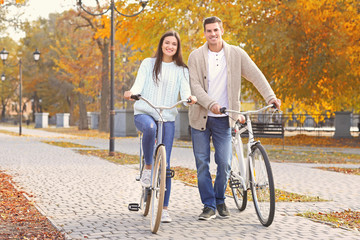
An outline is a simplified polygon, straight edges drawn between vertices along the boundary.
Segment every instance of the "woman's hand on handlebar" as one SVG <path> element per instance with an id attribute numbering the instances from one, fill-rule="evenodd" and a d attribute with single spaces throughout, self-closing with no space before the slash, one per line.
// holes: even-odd
<path id="1" fill-rule="evenodd" d="M 133 101 L 135 100 L 131 98 L 132 92 L 130 91 L 125 91 L 124 96 L 125 99 L 128 100 Z"/>
<path id="2" fill-rule="evenodd" d="M 198 101 L 197 100 L 196 96 L 190 96 L 188 99 L 189 102 L 187 103 L 190 105 L 194 104 Z"/>

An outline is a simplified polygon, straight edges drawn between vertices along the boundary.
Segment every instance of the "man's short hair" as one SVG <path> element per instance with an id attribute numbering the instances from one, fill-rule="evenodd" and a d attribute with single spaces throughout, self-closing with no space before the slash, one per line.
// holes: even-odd
<path id="1" fill-rule="evenodd" d="M 219 23 L 220 28 L 223 29 L 223 27 L 221 19 L 215 16 L 210 17 L 206 18 L 203 22 L 204 31 L 206 30 L 205 28 L 206 24 L 217 23 Z"/>

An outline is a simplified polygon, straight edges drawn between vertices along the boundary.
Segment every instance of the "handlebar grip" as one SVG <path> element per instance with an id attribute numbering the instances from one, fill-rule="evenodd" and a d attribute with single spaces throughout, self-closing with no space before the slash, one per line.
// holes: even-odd
<path id="1" fill-rule="evenodd" d="M 140 100 L 141 94 L 137 94 L 135 95 L 131 95 L 130 98 L 136 100 Z"/>
<path id="2" fill-rule="evenodd" d="M 282 112 L 279 110 L 281 109 L 277 107 L 275 103 L 273 103 L 272 106 L 272 108 L 276 110 L 277 111 Z"/>
<path id="3" fill-rule="evenodd" d="M 220 107 L 220 112 L 224 114 L 226 113 L 226 107 L 222 107 L 221 109 Z"/>
<path id="4" fill-rule="evenodd" d="M 187 99 L 187 103 L 191 103 L 192 100 L 189 98 Z"/>

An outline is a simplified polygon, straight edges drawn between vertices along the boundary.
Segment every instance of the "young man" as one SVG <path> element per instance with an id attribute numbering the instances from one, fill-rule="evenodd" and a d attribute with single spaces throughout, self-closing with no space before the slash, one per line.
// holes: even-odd
<path id="1" fill-rule="evenodd" d="M 225 192 L 231 168 L 232 149 L 231 144 L 231 118 L 225 115 L 220 113 L 220 108 L 223 107 L 240 110 L 240 102 L 241 76 L 252 82 L 257 89 L 264 98 L 267 104 L 274 103 L 279 109 L 280 101 L 276 97 L 265 77 L 243 49 L 229 44 L 222 40 L 222 36 L 224 32 L 221 19 L 215 17 L 209 17 L 204 20 L 204 34 L 207 41 L 203 46 L 197 49 L 190 54 L 188 62 L 190 77 L 190 83 L 192 94 L 196 96 L 198 100 L 198 104 L 190 106 L 189 115 L 193 147 L 196 162 L 198 182 L 198 186 L 202 202 L 204 205 L 203 212 L 199 215 L 199 220 L 208 220 L 216 217 L 216 209 L 220 217 L 229 218 L 230 214 L 225 204 Z M 215 161 L 217 165 L 215 184 L 213 185 L 209 169 L 210 159 L 210 139 L 212 139 L 215 150 Z M 242 123 L 245 120 L 243 116 L 237 116 Z"/>

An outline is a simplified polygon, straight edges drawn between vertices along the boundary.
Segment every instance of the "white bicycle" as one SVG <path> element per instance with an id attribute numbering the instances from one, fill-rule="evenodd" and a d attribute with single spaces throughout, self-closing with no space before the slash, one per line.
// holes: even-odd
<path id="1" fill-rule="evenodd" d="M 141 209 L 144 216 L 147 216 L 150 209 L 151 219 L 150 225 L 152 233 L 156 233 L 159 229 L 163 207 L 166 185 L 166 177 L 174 177 L 174 171 L 172 170 L 167 171 L 166 151 L 163 143 L 162 136 L 164 120 L 162 114 L 164 109 L 171 109 L 182 103 L 190 103 L 192 100 L 181 100 L 169 107 L 165 106 L 156 106 L 140 95 L 132 95 L 131 98 L 135 100 L 141 100 L 145 102 L 159 113 L 158 128 L 155 143 L 152 166 L 151 173 L 151 183 L 149 188 L 143 187 L 140 199 L 140 203 L 130 203 L 128 207 L 129 211 L 137 211 Z M 142 146 L 142 139 L 140 134 L 140 161 L 139 174 L 136 178 L 137 181 L 140 181 L 145 164 L 141 146 Z"/>
<path id="2" fill-rule="evenodd" d="M 246 124 L 240 124 L 237 120 L 232 131 L 232 137 L 233 155 L 231 167 L 231 172 L 229 182 L 236 206 L 241 211 L 245 210 L 247 203 L 247 191 L 251 189 L 254 204 L 258 218 L 263 226 L 270 226 L 273 222 L 275 211 L 275 190 L 273 176 L 268 156 L 264 148 L 259 141 L 255 141 L 250 118 L 251 114 L 253 114 L 264 111 L 270 108 L 274 108 L 274 105 L 269 105 L 258 110 L 242 112 L 223 108 L 219 111 L 223 113 L 230 113 L 241 114 L 246 117 Z M 241 134 L 247 131 L 248 133 L 247 155 L 245 155 L 244 152 Z"/>

